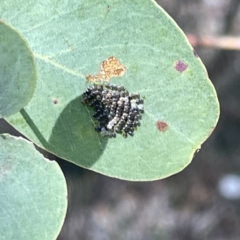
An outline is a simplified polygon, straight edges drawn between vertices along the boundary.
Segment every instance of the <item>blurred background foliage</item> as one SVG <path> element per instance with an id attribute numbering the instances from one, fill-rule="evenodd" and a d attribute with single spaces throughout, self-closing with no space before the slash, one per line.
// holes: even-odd
<path id="1" fill-rule="evenodd" d="M 66 220 L 58 240 L 164 240 L 238 240 L 240 235 L 240 121 L 240 52 L 208 47 L 195 44 L 196 51 L 206 66 L 210 77 L 218 93 L 221 109 L 221 114 L 219 122 L 211 137 L 204 143 L 200 152 L 196 154 L 191 164 L 181 172 L 169 178 L 153 182 L 129 182 L 110 178 L 75 166 L 45 152 L 43 154 L 58 161 L 67 179 L 69 195 L 69 205 Z M 193 34 L 196 38 L 207 36 L 226 36 L 231 35 L 240 36 L 240 0 L 158 0 L 159 4 L 173 17 L 186 34 Z M 20 135 L 5 122 L 1 119 L 0 126 L 0 132 L 8 132 L 15 135 Z"/>

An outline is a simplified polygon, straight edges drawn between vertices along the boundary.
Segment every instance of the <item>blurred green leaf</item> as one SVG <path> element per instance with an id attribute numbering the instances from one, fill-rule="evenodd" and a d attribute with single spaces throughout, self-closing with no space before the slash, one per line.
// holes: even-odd
<path id="1" fill-rule="evenodd" d="M 0 135 L 0 197 L 1 201 L 0 214 L 0 239 L 8 240 L 12 239 L 25 240 L 53 240 L 57 238 L 63 223 L 66 212 L 67 204 L 67 192 L 65 179 L 61 170 L 57 163 L 46 159 L 34 148 L 33 144 L 21 138 L 17 138 L 6 135 Z"/>
<path id="2" fill-rule="evenodd" d="M 36 86 L 36 71 L 34 63 L 33 55 L 26 42 L 20 34 L 13 28 L 4 22 L 0 20 L 0 118 L 9 116 L 18 112 L 21 108 L 25 107 L 32 97 Z"/>
<path id="3" fill-rule="evenodd" d="M 119 1 L 115 0 L 73 1 L 64 2 L 54 1 L 48 2 L 37 0 L 23 1 L 3 0 L 1 16 L 23 33 L 34 53 L 38 74 L 38 82 L 35 95 L 26 108 L 19 113 L 7 119 L 11 124 L 39 146 L 69 161 L 81 166 L 109 176 L 130 180 L 153 180 L 163 178 L 180 171 L 190 163 L 194 153 L 209 136 L 215 127 L 219 116 L 219 106 L 215 90 L 200 59 L 196 55 L 182 32 L 176 24 L 155 2 L 148 0 L 131 0 Z M 80 103 L 82 95 L 88 85 L 85 76 L 98 74 L 101 62 L 112 56 L 116 57 L 126 69 L 126 73 L 121 77 L 112 78 L 111 82 L 119 85 L 123 85 L 131 92 L 138 92 L 145 97 L 145 111 L 140 127 L 136 132 L 134 137 L 125 139 L 121 136 L 109 140 L 98 135 L 94 130 L 94 123 L 91 117 L 91 111 Z"/>

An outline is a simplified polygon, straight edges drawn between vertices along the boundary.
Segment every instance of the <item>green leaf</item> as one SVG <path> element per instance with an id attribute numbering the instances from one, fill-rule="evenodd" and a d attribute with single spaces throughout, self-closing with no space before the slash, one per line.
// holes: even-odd
<path id="1" fill-rule="evenodd" d="M 9 116 L 16 113 L 21 109 L 26 106 L 32 97 L 36 86 L 36 71 L 33 57 L 32 53 L 23 37 L 12 27 L 0 20 L 0 118 Z"/>
<path id="2" fill-rule="evenodd" d="M 59 233 L 65 217 L 67 205 L 67 192 L 65 179 L 61 170 L 57 163 L 46 159 L 34 148 L 33 144 L 21 138 L 17 138 L 6 135 L 0 135 L 0 197 L 1 201 L 0 214 L 0 238 L 8 240 L 12 239 L 25 240 L 52 240 L 56 239 Z"/>
<path id="3" fill-rule="evenodd" d="M 46 2 L 38 0 L 23 1 L 4 0 L 1 15 L 22 32 L 33 50 L 38 72 L 38 82 L 36 92 L 33 98 L 26 108 L 19 113 L 7 119 L 11 124 L 39 146 L 69 161 L 81 166 L 109 176 L 130 180 L 152 180 L 164 178 L 180 171 L 190 163 L 194 153 L 208 137 L 216 125 L 219 115 L 219 106 L 215 90 L 200 59 L 195 55 L 185 36 L 176 24 L 155 2 L 148 0 L 129 0 L 119 1 L 115 0 L 69 1 L 65 3 L 57 1 Z M 125 139 L 121 135 L 114 139 L 107 139 L 97 134 L 94 130 L 94 123 L 91 117 L 92 112 L 88 108 L 81 104 L 81 96 L 89 84 L 86 80 L 86 76 L 98 74 L 100 68 L 100 64 L 111 56 L 116 57 L 126 69 L 125 75 L 111 79 L 111 83 L 124 86 L 131 92 L 138 92 L 145 97 L 145 111 L 140 127 L 136 132 L 134 137 Z"/>

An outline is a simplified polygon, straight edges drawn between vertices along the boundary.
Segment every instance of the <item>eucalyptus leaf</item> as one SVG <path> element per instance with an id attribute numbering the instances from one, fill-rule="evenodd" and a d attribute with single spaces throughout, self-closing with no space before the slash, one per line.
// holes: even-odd
<path id="1" fill-rule="evenodd" d="M 61 170 L 57 163 L 46 159 L 34 148 L 33 144 L 21 138 L 17 138 L 6 135 L 0 135 L 0 197 L 1 201 L 0 214 L 0 239 L 8 240 L 12 239 L 25 240 L 55 240 L 60 232 L 66 214 L 67 202 L 67 192 L 65 179 Z"/>
<path id="2" fill-rule="evenodd" d="M 130 180 L 144 181 L 164 178 L 180 171 L 190 163 L 194 153 L 209 136 L 215 127 L 219 116 L 219 105 L 215 90 L 201 61 L 194 52 L 180 28 L 176 24 L 161 7 L 151 0 L 114 0 L 72 1 L 62 2 L 57 0 L 49 2 L 37 0 L 23 1 L 3 0 L 1 16 L 17 28 L 26 38 L 33 52 L 37 67 L 38 79 L 36 91 L 30 103 L 19 113 L 7 119 L 12 125 L 39 146 L 65 159 L 78 165 L 109 176 Z M 112 56 L 117 59 L 124 67 L 125 73 L 118 77 L 111 78 L 110 82 L 119 85 L 123 85 L 131 92 L 139 92 L 145 99 L 145 112 L 140 126 L 133 137 L 124 138 L 118 134 L 117 139 L 108 139 L 101 136 L 94 130 L 95 123 L 90 109 L 81 103 L 82 95 L 90 84 L 85 80 L 89 75 L 93 76 L 99 73 L 101 63 Z"/>
<path id="3" fill-rule="evenodd" d="M 21 109 L 26 106 L 32 97 L 36 86 L 36 71 L 33 57 L 32 53 L 22 35 L 18 33 L 15 29 L 4 22 L 0 20 L 0 118 L 9 116 L 16 113 Z"/>

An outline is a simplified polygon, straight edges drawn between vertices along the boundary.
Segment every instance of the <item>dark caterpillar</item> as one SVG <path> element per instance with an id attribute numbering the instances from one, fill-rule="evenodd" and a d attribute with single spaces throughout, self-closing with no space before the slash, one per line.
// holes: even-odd
<path id="1" fill-rule="evenodd" d="M 134 130 L 140 126 L 140 121 L 142 118 L 142 114 L 144 111 L 144 99 L 140 97 L 139 93 L 130 93 L 126 90 L 124 86 L 118 86 L 114 84 L 95 84 L 92 86 L 87 88 L 83 95 L 82 103 L 87 104 L 94 109 L 93 117 L 96 118 L 99 124 L 95 129 L 98 132 L 103 136 L 111 138 L 115 138 L 116 134 L 121 134 L 125 137 L 134 135 Z"/>

